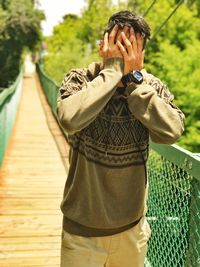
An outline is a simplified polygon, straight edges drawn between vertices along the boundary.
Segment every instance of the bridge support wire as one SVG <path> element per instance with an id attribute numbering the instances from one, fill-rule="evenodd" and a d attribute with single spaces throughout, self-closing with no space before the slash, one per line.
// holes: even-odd
<path id="1" fill-rule="evenodd" d="M 153 35 L 151 39 L 152 41 L 156 36 L 167 23 L 175 13 L 184 1 L 185 0 L 180 0 L 174 9 L 170 14 L 158 28 Z"/>

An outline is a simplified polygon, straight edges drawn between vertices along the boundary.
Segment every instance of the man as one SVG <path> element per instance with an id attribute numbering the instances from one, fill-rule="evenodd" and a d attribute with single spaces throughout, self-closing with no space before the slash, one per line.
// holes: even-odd
<path id="1" fill-rule="evenodd" d="M 181 135 L 183 131 L 183 120 L 184 116 L 181 111 L 172 104 L 173 97 L 165 86 L 159 79 L 148 73 L 143 69 L 144 49 L 146 42 L 150 35 L 149 27 L 143 18 L 128 11 L 121 11 L 110 18 L 102 41 L 100 45 L 100 54 L 103 59 L 101 64 L 93 63 L 86 69 L 75 69 L 66 74 L 60 89 L 61 96 L 58 101 L 57 112 L 61 124 L 68 134 L 68 141 L 70 146 L 69 161 L 69 172 L 65 187 L 61 209 L 63 213 L 63 224 L 61 258 L 61 267 L 143 267 L 147 248 L 147 242 L 150 236 L 150 229 L 145 217 L 146 209 L 147 182 L 146 163 L 148 155 L 148 148 L 149 136 L 154 142 L 169 144 L 174 143 Z"/>

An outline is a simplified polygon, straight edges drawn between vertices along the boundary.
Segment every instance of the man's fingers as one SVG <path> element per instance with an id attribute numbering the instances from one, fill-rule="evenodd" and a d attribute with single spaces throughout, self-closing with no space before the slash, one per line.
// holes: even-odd
<path id="1" fill-rule="evenodd" d="M 128 55 L 131 56 L 133 55 L 133 50 L 132 45 L 128 38 L 126 36 L 124 32 L 122 32 L 121 35 L 124 43 L 128 52 Z"/>
<path id="2" fill-rule="evenodd" d="M 145 50 L 143 50 L 142 53 L 141 57 L 141 61 L 144 63 Z"/>
<path id="3" fill-rule="evenodd" d="M 123 31 L 127 37 L 128 39 L 130 35 L 129 30 L 130 28 L 128 26 L 124 26 L 126 27 L 119 29 L 117 33 L 116 42 L 119 40 L 121 42 L 122 42 L 122 38 L 121 33 Z"/>
<path id="4" fill-rule="evenodd" d="M 130 36 L 130 30 L 128 29 L 131 29 L 127 26 L 125 26 L 122 31 L 123 31 L 126 37 L 129 38 Z"/>
<path id="5" fill-rule="evenodd" d="M 104 36 L 104 45 L 108 45 L 108 32 L 106 32 Z"/>
<path id="6" fill-rule="evenodd" d="M 119 26 L 118 28 L 118 25 L 115 25 L 111 32 L 109 36 L 109 45 L 112 45 L 110 46 L 114 45 L 115 41 L 115 38 L 117 34 Z"/>
<path id="7" fill-rule="evenodd" d="M 132 47 L 135 55 L 137 52 L 137 41 L 135 33 L 133 28 L 131 28 L 130 31 L 130 38 L 129 38 L 132 45 Z"/>
<path id="8" fill-rule="evenodd" d="M 124 59 L 126 59 L 128 55 L 126 49 L 125 48 L 119 40 L 118 39 L 117 44 L 120 50 L 122 55 L 123 55 Z"/>
<path id="9" fill-rule="evenodd" d="M 136 36 L 133 28 L 130 28 L 130 38 L 129 38 L 131 42 L 136 42 Z"/>
<path id="10" fill-rule="evenodd" d="M 142 52 L 143 48 L 143 38 L 141 34 L 139 33 L 138 32 L 136 36 L 137 38 L 137 52 L 140 53 Z"/>
<path id="11" fill-rule="evenodd" d="M 105 53 L 108 49 L 108 32 L 106 32 L 104 36 L 103 49 L 103 50 Z"/>

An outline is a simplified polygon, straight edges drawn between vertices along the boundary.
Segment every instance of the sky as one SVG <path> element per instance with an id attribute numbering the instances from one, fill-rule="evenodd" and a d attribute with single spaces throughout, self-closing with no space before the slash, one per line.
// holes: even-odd
<path id="1" fill-rule="evenodd" d="M 81 10 L 85 5 L 85 1 L 83 0 L 38 0 L 39 4 L 39 9 L 43 10 L 45 13 L 46 17 L 46 21 L 42 21 L 42 26 L 43 32 L 45 36 L 51 35 L 53 31 L 53 26 L 57 25 L 58 23 L 62 21 L 62 17 L 67 14 L 71 13 L 76 14 L 80 14 Z M 113 0 L 113 3 L 117 3 L 117 0 Z"/>
<path id="2" fill-rule="evenodd" d="M 81 9 L 85 6 L 85 1 L 83 0 L 38 0 L 39 4 L 39 8 L 45 12 L 46 19 L 47 20 L 42 22 L 42 27 L 44 35 L 51 35 L 51 34 L 53 30 L 53 26 L 57 24 L 62 21 L 63 14 L 64 15 L 70 13 L 76 14 L 80 14 Z"/>

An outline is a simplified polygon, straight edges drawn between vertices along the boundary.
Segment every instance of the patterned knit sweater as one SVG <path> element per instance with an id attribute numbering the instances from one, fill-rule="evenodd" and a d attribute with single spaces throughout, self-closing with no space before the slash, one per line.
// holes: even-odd
<path id="1" fill-rule="evenodd" d="M 69 161 L 69 170 L 61 206 L 63 214 L 63 228 L 70 233 L 85 236 L 103 236 L 121 232 L 135 225 L 145 213 L 146 185 L 147 185 L 146 164 L 148 153 L 149 134 L 154 143 L 173 143 L 180 137 L 183 131 L 183 113 L 172 104 L 173 96 L 162 82 L 157 78 L 143 70 L 144 82 L 138 86 L 131 85 L 126 88 L 118 88 L 117 85 L 123 74 L 123 61 L 117 57 L 107 61 L 103 70 L 99 70 L 99 64 L 93 63 L 86 69 L 75 69 L 66 74 L 60 89 L 60 96 L 57 107 L 58 117 L 62 126 L 68 134 L 68 141 L 70 146 Z"/>

